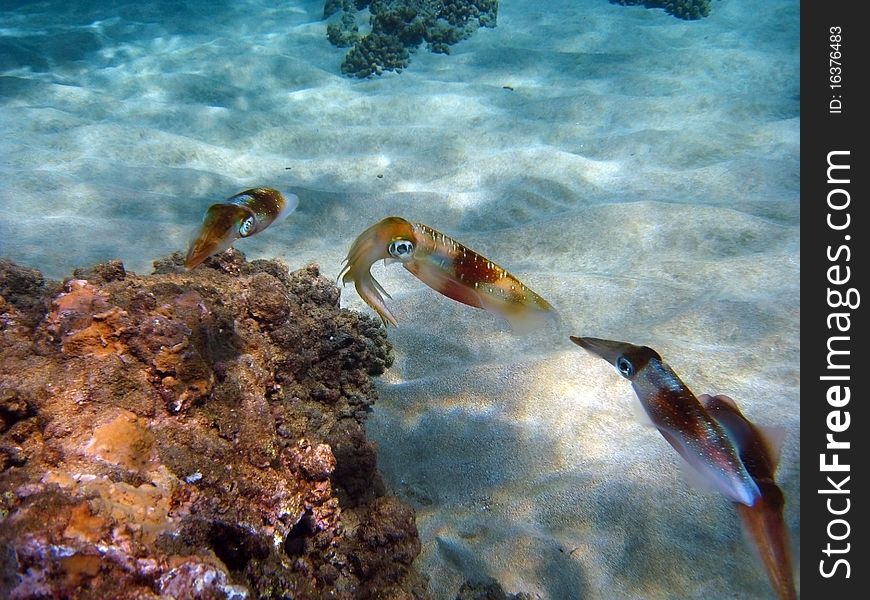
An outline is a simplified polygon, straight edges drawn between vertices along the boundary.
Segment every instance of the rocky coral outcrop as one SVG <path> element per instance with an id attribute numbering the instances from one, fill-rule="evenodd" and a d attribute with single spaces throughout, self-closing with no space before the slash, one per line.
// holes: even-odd
<path id="1" fill-rule="evenodd" d="M 327 25 L 327 38 L 338 47 L 352 47 L 341 64 L 342 73 L 361 78 L 377 75 L 389 70 L 400 71 L 409 65 L 411 52 L 424 42 L 432 52 L 450 54 L 449 46 L 470 37 L 479 27 L 496 27 L 498 0 L 327 0 L 324 5 L 324 19 L 339 13 L 339 17 Z M 366 8 L 370 11 L 370 33 L 361 34 L 357 19 L 358 12 Z"/>
<path id="2" fill-rule="evenodd" d="M 710 0 L 611 0 L 611 3 L 623 5 L 642 5 L 648 8 L 662 8 L 669 14 L 681 19 L 688 20 L 697 20 L 710 15 L 711 5 Z"/>
<path id="3" fill-rule="evenodd" d="M 392 364 L 391 349 L 380 324 L 365 316 L 339 308 L 339 290 L 312 265 L 291 273 L 280 261 L 247 261 L 233 249 L 187 273 L 180 253 L 155 263 L 155 274 L 138 277 L 116 261 L 78 272 L 62 284 L 45 281 L 37 271 L 0 261 L 0 598 L 426 598 L 425 583 L 410 565 L 421 550 L 412 508 L 385 494 L 377 471 L 375 447 L 365 436 L 364 421 L 376 394 L 371 378 Z"/>
<path id="4" fill-rule="evenodd" d="M 456 600 L 535 600 L 531 594 L 524 593 L 510 594 L 506 593 L 499 583 L 494 578 L 487 578 L 481 581 L 466 581 L 461 587 L 455 599 Z"/>

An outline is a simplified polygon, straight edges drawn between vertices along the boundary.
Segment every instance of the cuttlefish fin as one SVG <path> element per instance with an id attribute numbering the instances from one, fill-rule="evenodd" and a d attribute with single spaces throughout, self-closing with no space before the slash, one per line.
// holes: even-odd
<path id="1" fill-rule="evenodd" d="M 779 466 L 786 433 L 785 427 L 765 426 L 757 426 L 764 439 L 769 452 L 772 466 L 775 470 Z"/>
<path id="2" fill-rule="evenodd" d="M 718 408 L 718 402 L 734 410 L 739 410 L 735 401 L 730 397 L 724 394 L 714 395 L 704 393 L 698 396 L 698 399 L 705 408 L 709 410 Z"/>
<path id="3" fill-rule="evenodd" d="M 783 515 L 785 500 L 784 495 L 774 479 L 781 443 L 781 434 L 766 432 L 746 419 L 733 400 L 723 395 L 713 396 L 704 394 L 699 399 L 715 420 L 725 429 L 727 434 L 739 446 L 741 458 L 761 491 L 760 499 L 751 506 L 737 503 L 737 509 L 745 528 L 760 556 L 770 581 L 780 600 L 795 600 L 797 596 L 793 579 L 791 553 L 788 532 Z"/>
<path id="4" fill-rule="evenodd" d="M 687 449 L 677 436 L 664 429 L 658 428 L 661 434 L 683 459 L 679 466 L 689 483 L 700 490 L 713 491 L 724 495 L 735 502 L 741 503 L 750 502 L 754 499 L 751 492 L 747 492 L 743 488 L 737 489 L 731 479 L 717 476 L 719 471 L 714 470 L 704 458 Z"/>
<path id="5" fill-rule="evenodd" d="M 754 442 L 760 442 L 763 446 L 771 470 L 775 471 L 779 463 L 786 432 L 785 428 L 773 426 L 762 426 L 749 422 L 742 413 L 733 399 L 723 394 L 716 395 L 702 394 L 698 398 L 713 419 L 717 421 L 738 446 L 744 448 Z"/>
<path id="6" fill-rule="evenodd" d="M 628 402 L 629 408 L 636 421 L 645 428 L 659 429 L 658 428 L 645 409 L 642 403 L 636 394 L 631 394 Z"/>
<path id="7" fill-rule="evenodd" d="M 520 308 L 509 302 L 490 296 L 484 296 L 481 300 L 482 308 L 499 315 L 509 322 L 513 331 L 520 334 L 528 333 L 560 322 L 559 314 L 554 310 L 547 311 L 535 310 L 530 310 L 526 307 Z"/>
<path id="8" fill-rule="evenodd" d="M 513 329 L 519 333 L 523 333 L 560 323 L 559 313 L 547 301 L 527 287 L 512 275 L 505 272 L 504 276 L 493 282 L 481 296 L 483 308 L 500 315 L 510 323 Z"/>
<path id="9" fill-rule="evenodd" d="M 530 332 L 558 320 L 558 314 L 553 310 L 530 310 L 528 306 L 518 304 L 489 291 L 480 289 L 457 280 L 454 276 L 436 264 L 423 261 L 404 262 L 406 269 L 431 288 L 456 301 L 477 308 L 484 309 L 505 319 L 510 325 L 513 331 L 521 334 Z M 477 283 L 493 289 L 492 285 L 485 283 Z"/>
<path id="10" fill-rule="evenodd" d="M 429 287 L 454 300 L 476 308 L 484 308 L 481 296 L 472 288 L 458 282 L 440 267 L 431 263 L 420 261 L 403 262 L 406 269 Z"/>

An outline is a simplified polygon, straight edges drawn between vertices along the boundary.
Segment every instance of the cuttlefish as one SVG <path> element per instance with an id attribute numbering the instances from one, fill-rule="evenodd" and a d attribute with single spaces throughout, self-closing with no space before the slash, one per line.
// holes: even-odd
<path id="1" fill-rule="evenodd" d="M 629 380 L 646 414 L 665 439 L 703 478 L 732 500 L 746 506 L 753 506 L 761 497 L 761 491 L 739 456 L 739 450 L 720 423 L 712 417 L 696 397 L 656 351 L 646 346 L 637 346 L 627 343 L 594 338 L 569 336 L 573 342 L 615 366 L 620 375 Z"/>
<path id="2" fill-rule="evenodd" d="M 663 436 L 689 464 L 718 490 L 734 502 L 748 532 L 759 549 L 766 570 L 780 600 L 794 600 L 796 596 L 792 573 L 788 535 L 783 516 L 784 495 L 773 479 L 778 459 L 773 445 L 759 429 L 745 418 L 731 399 L 726 396 L 694 395 L 656 351 L 648 347 L 601 339 L 569 336 L 573 342 L 615 366 L 619 374 L 630 381 L 645 412 Z"/>
<path id="3" fill-rule="evenodd" d="M 227 250 L 237 239 L 249 237 L 261 232 L 271 225 L 280 221 L 296 209 L 298 202 L 298 196 L 289 193 L 286 198 L 277 190 L 270 188 L 253 188 L 235 195 L 222 202 L 211 205 L 207 210 L 201 226 L 189 247 L 185 263 L 188 269 L 194 268 L 210 256 Z"/>
<path id="4" fill-rule="evenodd" d="M 771 583 L 781 600 L 793 600 L 797 598 L 792 572 L 792 565 L 789 538 L 783 514 L 785 500 L 783 493 L 774 480 L 774 475 L 778 462 L 778 450 L 771 439 L 743 415 L 732 399 L 724 395 L 713 396 L 704 394 L 698 398 L 709 413 L 724 429 L 737 446 L 741 459 L 760 491 L 761 498 L 751 506 L 738 503 L 737 508 L 745 528 L 758 549 Z"/>
<path id="5" fill-rule="evenodd" d="M 365 230 L 352 244 L 339 276 L 345 285 L 352 281 L 361 298 L 380 316 L 385 324 L 397 325 L 397 320 L 384 301 L 389 295 L 371 275 L 371 266 L 377 261 L 383 259 L 387 262 L 400 262 L 406 269 L 431 288 L 456 301 L 492 312 L 505 318 L 515 330 L 528 330 L 558 318 L 552 306 L 505 269 L 447 236 L 423 224 L 410 222 L 402 218 L 393 216 L 386 218 Z"/>

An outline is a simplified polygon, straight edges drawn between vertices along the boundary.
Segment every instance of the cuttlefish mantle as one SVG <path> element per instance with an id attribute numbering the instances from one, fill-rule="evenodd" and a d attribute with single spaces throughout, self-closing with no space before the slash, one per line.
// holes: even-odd
<path id="1" fill-rule="evenodd" d="M 759 488 L 740 457 L 739 450 L 720 423 L 713 418 L 690 390 L 655 350 L 645 346 L 636 346 L 628 343 L 587 337 L 569 336 L 573 342 L 613 365 L 622 376 L 630 381 L 645 412 L 664 438 L 688 463 L 697 472 L 716 489 L 732 500 L 746 506 L 752 506 L 762 497 Z"/>
<path id="2" fill-rule="evenodd" d="M 725 430 L 737 447 L 740 457 L 761 492 L 761 499 L 751 506 L 737 503 L 737 509 L 745 529 L 757 547 L 769 579 L 780 600 L 795 600 L 797 595 L 794 583 L 789 537 L 783 513 L 785 502 L 784 494 L 774 480 L 774 474 L 778 465 L 779 452 L 774 440 L 745 417 L 732 399 L 724 395 L 713 396 L 704 393 L 698 399 L 708 412 Z"/>
<path id="3" fill-rule="evenodd" d="M 505 269 L 446 235 L 424 224 L 411 222 L 396 216 L 385 218 L 362 232 L 353 243 L 345 259 L 345 264 L 340 276 L 344 284 L 352 282 L 362 299 L 379 314 L 385 324 L 397 325 L 397 320 L 386 304 L 384 297 L 391 297 L 370 273 L 371 266 L 379 260 L 401 263 L 406 269 L 431 288 L 452 299 L 470 306 L 483 309 L 505 318 L 515 331 L 527 331 L 558 320 L 557 313 L 549 303 Z"/>

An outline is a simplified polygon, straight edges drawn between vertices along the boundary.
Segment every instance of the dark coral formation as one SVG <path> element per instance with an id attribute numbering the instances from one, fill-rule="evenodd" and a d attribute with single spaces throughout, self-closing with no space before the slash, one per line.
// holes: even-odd
<path id="1" fill-rule="evenodd" d="M 410 52 L 425 42 L 431 51 L 449 54 L 449 46 L 470 37 L 479 27 L 496 27 L 498 0 L 327 0 L 324 5 L 324 19 L 341 12 L 341 17 L 327 26 L 327 38 L 338 47 L 352 46 L 341 65 L 342 72 L 348 75 L 364 78 L 391 70 L 400 71 L 410 63 Z M 370 14 L 370 32 L 362 36 L 357 23 L 357 13 L 367 7 Z"/>
<path id="2" fill-rule="evenodd" d="M 412 508 L 385 494 L 376 467 L 375 447 L 365 436 L 364 421 L 376 394 L 371 378 L 391 365 L 391 349 L 379 322 L 339 307 L 339 290 L 312 265 L 292 273 L 279 261 L 248 261 L 231 250 L 186 273 L 180 253 L 158 262 L 153 276 L 136 276 L 116 261 L 78 272 L 63 284 L 46 282 L 37 271 L 0 261 L 0 598 L 426 598 L 425 584 L 410 566 L 421 549 Z"/>
<path id="3" fill-rule="evenodd" d="M 711 4 L 710 0 L 609 0 L 613 3 L 623 5 L 642 5 L 648 8 L 662 8 L 669 14 L 681 19 L 688 20 L 697 20 L 710 15 Z"/>
<path id="4" fill-rule="evenodd" d="M 39 271 L 35 269 L 17 266 L 5 259 L 0 259 L 0 316 L 4 313 L 7 307 L 14 308 L 18 318 L 23 320 L 27 326 L 34 327 L 37 321 L 43 317 L 46 311 L 43 300 L 44 295 L 51 293 L 47 285 L 58 291 L 58 283 L 47 282 Z"/>
<path id="5" fill-rule="evenodd" d="M 533 595 L 525 593 L 511 594 L 506 593 L 499 583 L 494 579 L 488 578 L 481 581 L 467 581 L 461 587 L 457 595 L 455 600 L 533 600 Z"/>
<path id="6" fill-rule="evenodd" d="M 364 78 L 374 75 L 380 75 L 385 71 L 393 70 L 400 71 L 409 65 L 410 55 L 408 50 L 397 37 L 373 32 L 358 40 L 346 56 L 341 66 L 342 73 L 360 78 Z"/>
<path id="7" fill-rule="evenodd" d="M 337 47 L 349 47 L 354 45 L 360 40 L 359 29 L 352 14 L 348 13 L 343 13 L 339 21 L 327 25 L 327 37 L 331 44 Z"/>

